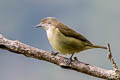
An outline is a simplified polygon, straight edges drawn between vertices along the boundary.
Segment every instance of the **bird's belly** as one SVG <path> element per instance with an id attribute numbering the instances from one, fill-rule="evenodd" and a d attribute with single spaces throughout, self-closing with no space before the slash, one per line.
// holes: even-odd
<path id="1" fill-rule="evenodd" d="M 58 51 L 64 54 L 68 54 L 77 53 L 83 50 L 84 46 L 84 44 L 82 43 L 83 42 L 74 38 L 68 37 L 64 35 L 58 30 L 56 31 L 50 32 L 52 31 L 48 32 L 47 33 L 48 39 L 53 48 L 54 48 Z"/>

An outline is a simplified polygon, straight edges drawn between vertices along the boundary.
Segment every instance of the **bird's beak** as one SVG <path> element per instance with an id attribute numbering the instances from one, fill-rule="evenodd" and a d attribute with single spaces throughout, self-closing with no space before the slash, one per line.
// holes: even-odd
<path id="1" fill-rule="evenodd" d="M 37 24 L 35 27 L 37 28 L 42 27 L 41 24 Z"/>

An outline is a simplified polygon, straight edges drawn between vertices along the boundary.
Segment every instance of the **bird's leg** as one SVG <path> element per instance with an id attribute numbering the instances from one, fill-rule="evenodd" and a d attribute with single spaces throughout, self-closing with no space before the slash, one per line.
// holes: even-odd
<path id="1" fill-rule="evenodd" d="M 69 65 L 71 63 L 73 55 L 75 54 L 73 53 L 70 57 L 69 59 L 68 57 L 67 64 Z"/>
<path id="2" fill-rule="evenodd" d="M 72 61 L 72 56 L 73 58 L 74 53 L 73 53 L 69 59 Z"/>
<path id="3" fill-rule="evenodd" d="M 51 51 L 51 54 L 55 56 L 60 53 L 58 52 Z"/>

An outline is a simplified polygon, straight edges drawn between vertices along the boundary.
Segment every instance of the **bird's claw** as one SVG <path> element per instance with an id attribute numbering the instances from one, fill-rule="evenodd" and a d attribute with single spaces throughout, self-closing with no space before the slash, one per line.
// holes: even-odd
<path id="1" fill-rule="evenodd" d="M 68 65 L 73 61 L 71 56 L 69 59 L 68 57 L 66 64 L 67 62 L 67 66 Z"/>
<path id="2" fill-rule="evenodd" d="M 74 57 L 74 60 L 79 61 L 77 57 Z"/>
<path id="3" fill-rule="evenodd" d="M 60 53 L 58 52 L 51 51 L 51 54 L 55 56 Z"/>

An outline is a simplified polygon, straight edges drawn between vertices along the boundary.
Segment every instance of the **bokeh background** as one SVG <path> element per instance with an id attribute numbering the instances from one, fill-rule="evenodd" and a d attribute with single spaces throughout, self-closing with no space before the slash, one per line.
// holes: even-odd
<path id="1" fill-rule="evenodd" d="M 91 42 L 96 43 L 101 45 L 105 45 L 109 42 L 111 45 L 113 56 L 119 67 L 120 67 L 120 56 L 119 52 L 120 38 L 120 6 L 120 0 L 0 0 L 0 34 L 2 34 L 9 39 L 16 40 L 18 40 L 24 43 L 44 50 L 51 51 L 55 51 L 51 46 L 48 41 L 46 36 L 46 32 L 41 28 L 37 29 L 34 26 L 39 23 L 41 19 L 49 16 L 54 17 L 66 24 L 70 26 L 88 38 Z M 16 54 L 3 50 L 0 49 L 0 80 L 75 80 L 97 80 L 100 78 L 96 78 L 85 74 L 70 70 L 63 69 L 58 66 L 55 65 L 44 61 L 36 60 L 38 59 L 29 58 L 19 54 Z M 79 54 L 74 55 L 77 56 L 79 60 L 105 69 L 112 69 L 112 65 L 111 64 L 107 58 L 107 51 L 102 49 L 93 49 L 85 51 L 84 51 Z"/>

